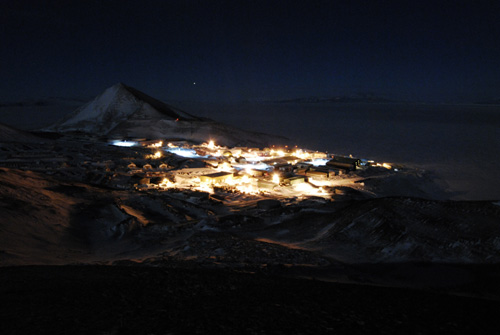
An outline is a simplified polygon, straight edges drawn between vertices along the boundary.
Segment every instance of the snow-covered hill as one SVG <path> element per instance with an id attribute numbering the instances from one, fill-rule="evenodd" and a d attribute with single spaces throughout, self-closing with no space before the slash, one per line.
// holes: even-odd
<path id="1" fill-rule="evenodd" d="M 175 256 L 177 260 L 197 259 L 200 264 L 224 263 L 229 266 L 268 264 L 308 264 L 316 266 L 327 266 L 330 259 L 350 264 L 412 262 L 471 264 L 497 264 L 500 260 L 499 203 L 437 201 L 405 197 L 397 197 L 328 202 L 312 199 L 262 212 L 257 206 L 227 207 L 207 197 L 193 198 L 191 193 L 164 193 L 162 196 L 96 187 L 82 182 L 66 181 L 35 172 L 0 168 L 0 266 L 27 264 L 63 264 L 79 262 L 112 261 L 118 259 L 161 259 L 165 255 Z"/>
<path id="2" fill-rule="evenodd" d="M 100 134 L 107 134 L 120 123 L 129 119 L 145 120 L 161 119 L 174 120 L 197 120 L 198 118 L 174 108 L 139 91 L 122 83 L 119 83 L 107 89 L 93 100 L 85 105 L 79 108 L 62 120 L 48 128 L 60 131 L 69 131 L 76 130 L 80 131 L 97 132 Z"/>
<path id="3" fill-rule="evenodd" d="M 120 83 L 106 89 L 103 93 L 87 104 L 78 109 L 57 123 L 45 129 L 49 131 L 66 132 L 77 131 L 99 135 L 105 135 L 109 137 L 141 137 L 157 139 L 182 139 L 203 142 L 213 138 L 220 144 L 233 146 L 238 145 L 245 145 L 264 146 L 272 144 L 280 144 L 286 142 L 286 138 L 259 133 L 246 131 L 219 123 L 208 119 L 197 117 L 166 104 L 132 87 Z"/>
<path id="4" fill-rule="evenodd" d="M 0 142 L 39 142 L 44 140 L 30 133 L 11 127 L 4 124 L 0 123 Z"/>

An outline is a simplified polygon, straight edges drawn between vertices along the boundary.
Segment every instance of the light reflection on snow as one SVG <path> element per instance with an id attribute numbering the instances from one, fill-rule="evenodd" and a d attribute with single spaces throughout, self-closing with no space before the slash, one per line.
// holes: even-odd
<path id="1" fill-rule="evenodd" d="M 268 165 L 264 163 L 260 163 L 256 164 L 232 164 L 232 166 L 236 168 L 248 170 L 248 169 L 253 170 L 264 170 L 269 171 L 271 167 Z"/>
<path id="2" fill-rule="evenodd" d="M 132 141 L 125 141 L 117 140 L 119 141 L 114 141 L 113 140 L 112 145 L 116 146 L 125 147 L 130 147 L 138 145 L 138 142 Z"/>
<path id="3" fill-rule="evenodd" d="M 322 166 L 326 165 L 326 163 L 330 160 L 326 159 L 317 159 L 310 161 L 309 161 L 305 163 L 312 164 L 314 166 Z"/>
<path id="4" fill-rule="evenodd" d="M 333 185 L 332 181 L 326 180 L 316 179 L 312 177 L 309 177 L 308 180 L 310 184 L 317 187 L 326 186 L 333 186 Z"/>
<path id="5" fill-rule="evenodd" d="M 267 159 L 270 157 L 254 156 L 245 156 L 245 159 L 249 162 L 259 162 L 263 160 Z"/>
<path id="6" fill-rule="evenodd" d="M 198 155 L 195 150 L 191 149 L 183 148 L 170 148 L 165 150 L 176 155 L 188 158 L 201 157 L 203 156 Z"/>

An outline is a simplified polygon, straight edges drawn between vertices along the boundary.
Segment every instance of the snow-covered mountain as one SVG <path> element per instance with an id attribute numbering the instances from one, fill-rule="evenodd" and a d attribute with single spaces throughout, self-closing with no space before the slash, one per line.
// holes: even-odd
<path id="1" fill-rule="evenodd" d="M 107 134 L 123 121 L 130 120 L 158 120 L 162 119 L 173 120 L 198 120 L 198 118 L 174 108 L 139 91 L 122 83 L 119 83 L 107 89 L 93 100 L 76 110 L 60 121 L 49 128 L 50 129 L 61 131 L 85 131 L 102 134 Z"/>
<path id="2" fill-rule="evenodd" d="M 287 138 L 265 134 L 246 131 L 207 119 L 194 116 L 160 101 L 132 87 L 119 83 L 107 89 L 100 95 L 90 102 L 75 111 L 60 121 L 44 130 L 48 131 L 67 132 L 77 131 L 116 138 L 123 137 L 141 137 L 157 139 L 181 139 L 202 142 L 212 139 L 217 141 L 217 143 L 230 146 L 238 145 L 265 146 L 272 144 L 281 144 L 286 142 Z"/>

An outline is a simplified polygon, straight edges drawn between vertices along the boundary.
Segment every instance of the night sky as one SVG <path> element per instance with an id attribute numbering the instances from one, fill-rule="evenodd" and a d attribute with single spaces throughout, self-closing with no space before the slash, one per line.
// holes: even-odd
<path id="1" fill-rule="evenodd" d="M 0 1 L 0 97 L 3 101 L 54 96 L 91 98 L 116 82 L 123 82 L 160 99 L 203 101 L 233 101 L 279 99 L 315 96 L 328 97 L 337 95 L 367 93 L 391 99 L 433 102 L 467 102 L 500 98 L 500 1 L 282 1 L 216 1 L 123 1 Z"/>

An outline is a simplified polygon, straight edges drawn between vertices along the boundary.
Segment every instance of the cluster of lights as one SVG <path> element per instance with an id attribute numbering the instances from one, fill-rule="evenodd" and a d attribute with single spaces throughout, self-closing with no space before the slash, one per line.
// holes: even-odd
<path id="1" fill-rule="evenodd" d="M 207 148 L 212 150 L 215 149 L 216 145 L 215 147 L 215 144 L 213 140 L 210 140 L 208 144 L 206 146 Z"/>
<path id="2" fill-rule="evenodd" d="M 378 167 L 383 167 L 390 170 L 391 168 L 392 170 L 392 166 L 390 164 L 386 163 L 376 163 L 372 165 Z"/>
<path id="3" fill-rule="evenodd" d="M 166 178 L 165 177 L 159 185 L 158 185 L 160 188 L 167 189 L 175 188 L 176 186 L 177 185 Z"/>
<path id="4" fill-rule="evenodd" d="M 158 141 L 158 142 L 147 145 L 146 147 L 151 148 L 159 148 L 163 146 L 163 141 Z"/>
<path id="5" fill-rule="evenodd" d="M 175 188 L 181 189 L 186 188 L 210 193 L 214 194 L 214 187 L 229 187 L 241 193 L 248 194 L 258 194 L 263 191 L 258 187 L 258 178 L 253 177 L 256 171 L 265 171 L 270 172 L 275 169 L 262 161 L 271 158 L 282 158 L 288 155 L 292 155 L 299 160 L 309 160 L 313 165 L 317 166 L 326 164 L 327 160 L 323 158 L 317 158 L 317 153 L 305 151 L 301 149 L 296 149 L 288 153 L 283 149 L 250 150 L 233 149 L 217 146 L 213 140 L 199 146 L 200 149 L 205 151 L 208 155 L 204 156 L 200 155 L 193 147 L 179 147 L 169 142 L 163 150 L 183 157 L 190 158 L 224 157 L 228 160 L 220 162 L 214 170 L 221 172 L 232 173 L 237 171 L 241 171 L 242 175 L 236 176 L 231 174 L 219 180 L 203 181 L 198 177 L 190 178 L 188 183 L 182 181 L 177 183 L 164 178 L 158 187 L 165 190 Z M 323 189 L 311 184 L 302 183 L 289 188 L 287 193 L 294 192 L 299 193 L 302 195 L 315 195 L 324 196 L 328 194 Z M 279 173 L 273 173 L 269 182 L 275 185 L 272 189 L 266 189 L 265 192 L 270 192 L 278 190 L 282 188 L 282 179 Z M 162 146 L 163 142 L 158 142 L 147 146 L 151 148 L 157 148 Z M 233 157 L 233 153 L 244 159 L 238 164 Z M 159 150 L 149 158 L 159 158 L 162 156 Z"/>
<path id="6" fill-rule="evenodd" d="M 149 159 L 160 159 L 163 155 L 161 151 L 156 151 L 155 153 L 150 155 L 146 155 L 146 158 Z"/>
<path id="7" fill-rule="evenodd" d="M 308 151 L 297 148 L 292 150 L 284 149 L 270 149 L 258 150 L 234 148 L 230 149 L 216 145 L 212 139 L 207 143 L 193 147 L 181 147 L 168 142 L 165 147 L 161 141 L 147 145 L 148 148 L 162 148 L 153 154 L 147 156 L 147 158 L 158 159 L 163 156 L 162 150 L 187 158 L 224 158 L 214 170 L 220 172 L 225 172 L 229 174 L 221 178 L 205 178 L 195 177 L 175 182 L 165 178 L 157 186 L 161 189 L 192 189 L 214 194 L 214 187 L 228 187 L 245 194 L 257 194 L 264 192 L 297 196 L 327 196 L 331 195 L 324 187 L 333 187 L 335 183 L 328 179 L 308 177 L 308 182 L 302 182 L 284 187 L 282 177 L 279 173 L 273 173 L 269 178 L 263 178 L 272 187 L 259 188 L 261 178 L 255 177 L 256 171 L 272 172 L 274 167 L 263 162 L 268 159 L 277 159 L 287 157 L 296 157 L 294 164 L 300 161 L 315 166 L 324 166 L 328 161 L 326 153 Z M 136 146 L 138 142 L 128 141 L 115 141 L 112 145 L 125 146 Z M 372 161 L 367 161 L 373 166 L 379 166 L 388 169 L 392 169 L 392 165 L 385 163 L 376 163 Z"/>

